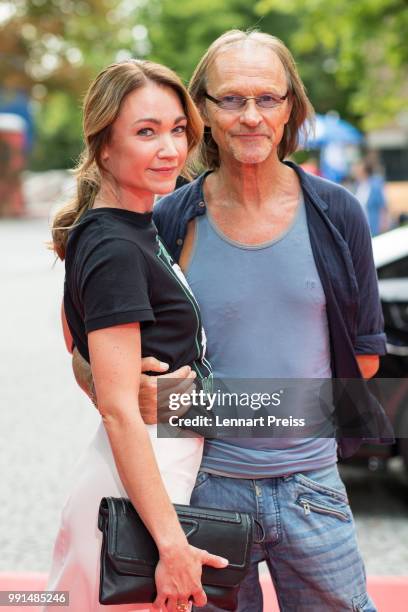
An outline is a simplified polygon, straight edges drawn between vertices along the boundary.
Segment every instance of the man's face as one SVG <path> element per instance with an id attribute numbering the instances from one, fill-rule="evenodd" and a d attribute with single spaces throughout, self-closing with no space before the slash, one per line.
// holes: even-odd
<path id="1" fill-rule="evenodd" d="M 277 148 L 283 136 L 284 127 L 290 117 L 291 105 L 287 98 L 279 106 L 272 108 L 262 108 L 256 105 L 255 100 L 248 100 L 243 108 L 236 110 L 227 110 L 219 108 L 216 104 L 207 99 L 205 99 L 204 120 L 211 127 L 212 135 L 218 146 L 221 158 L 225 163 L 230 157 L 243 164 L 258 164 L 277 154 Z M 207 93 L 217 99 L 227 95 L 256 96 L 267 94 L 282 96 L 287 93 L 288 85 L 283 65 L 275 53 L 267 47 L 251 42 L 233 47 L 219 54 L 209 68 L 207 76 Z"/>

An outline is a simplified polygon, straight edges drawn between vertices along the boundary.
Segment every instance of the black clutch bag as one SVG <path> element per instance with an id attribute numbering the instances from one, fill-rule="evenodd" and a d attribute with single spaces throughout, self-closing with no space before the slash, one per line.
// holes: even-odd
<path id="1" fill-rule="evenodd" d="M 98 526 L 103 534 L 101 555 L 99 600 L 101 604 L 152 603 L 156 597 L 154 574 L 159 558 L 158 550 L 153 539 L 131 503 L 129 499 L 108 497 L 101 500 L 99 511 Z M 249 568 L 253 524 L 253 520 L 249 514 L 233 511 L 192 507 L 184 505 L 175 505 L 178 518 L 190 544 L 214 554 L 227 558 L 230 564 L 225 568 L 217 569 L 203 565 L 202 582 L 209 603 L 226 610 L 235 610 L 237 606 L 237 596 L 240 584 Z"/>

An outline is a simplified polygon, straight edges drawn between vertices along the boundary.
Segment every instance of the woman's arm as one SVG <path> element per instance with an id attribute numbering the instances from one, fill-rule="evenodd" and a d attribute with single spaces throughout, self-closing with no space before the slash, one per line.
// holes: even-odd
<path id="1" fill-rule="evenodd" d="M 98 399 L 98 406 L 109 438 L 119 475 L 130 498 L 156 543 L 159 551 L 160 560 L 156 570 L 157 607 L 164 606 L 167 599 L 171 610 L 175 608 L 177 600 L 187 601 L 192 596 L 197 606 L 205 605 L 206 597 L 201 584 L 202 565 L 207 564 L 217 567 L 224 567 L 227 563 L 223 559 L 189 545 L 178 521 L 176 513 L 164 487 L 154 455 L 149 436 L 140 414 L 138 404 L 141 359 L 140 336 L 140 327 L 138 323 L 130 323 L 90 332 L 87 337 L 95 387 Z"/>

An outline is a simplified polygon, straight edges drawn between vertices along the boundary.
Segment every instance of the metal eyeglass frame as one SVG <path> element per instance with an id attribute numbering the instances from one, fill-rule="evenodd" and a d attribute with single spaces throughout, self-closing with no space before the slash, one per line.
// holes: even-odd
<path id="1" fill-rule="evenodd" d="M 289 94 L 288 90 L 285 95 L 281 96 L 272 96 L 272 94 L 265 94 L 275 98 L 276 102 L 270 106 L 266 105 L 266 106 L 259 103 L 259 100 L 263 98 L 263 96 L 233 96 L 237 98 L 240 98 L 242 103 L 238 106 L 234 108 L 230 108 L 223 106 L 224 100 L 215 98 L 206 92 L 204 92 L 205 97 L 215 104 L 219 107 L 225 110 L 240 110 L 246 107 L 247 100 L 254 99 L 257 106 L 261 108 L 275 108 L 281 104 L 285 100 L 286 100 Z"/>

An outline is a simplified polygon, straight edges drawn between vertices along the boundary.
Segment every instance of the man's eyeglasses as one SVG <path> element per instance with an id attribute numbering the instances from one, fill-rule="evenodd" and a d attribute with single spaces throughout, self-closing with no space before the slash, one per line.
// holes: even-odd
<path id="1" fill-rule="evenodd" d="M 279 96 L 271 94 L 264 94 L 260 96 L 252 96 L 248 97 L 237 95 L 228 95 L 218 99 L 205 92 L 205 97 L 215 104 L 220 108 L 227 110 L 236 110 L 244 108 L 248 100 L 253 99 L 255 100 L 256 105 L 262 108 L 274 108 L 280 105 L 288 96 L 289 91 L 283 96 Z"/>

